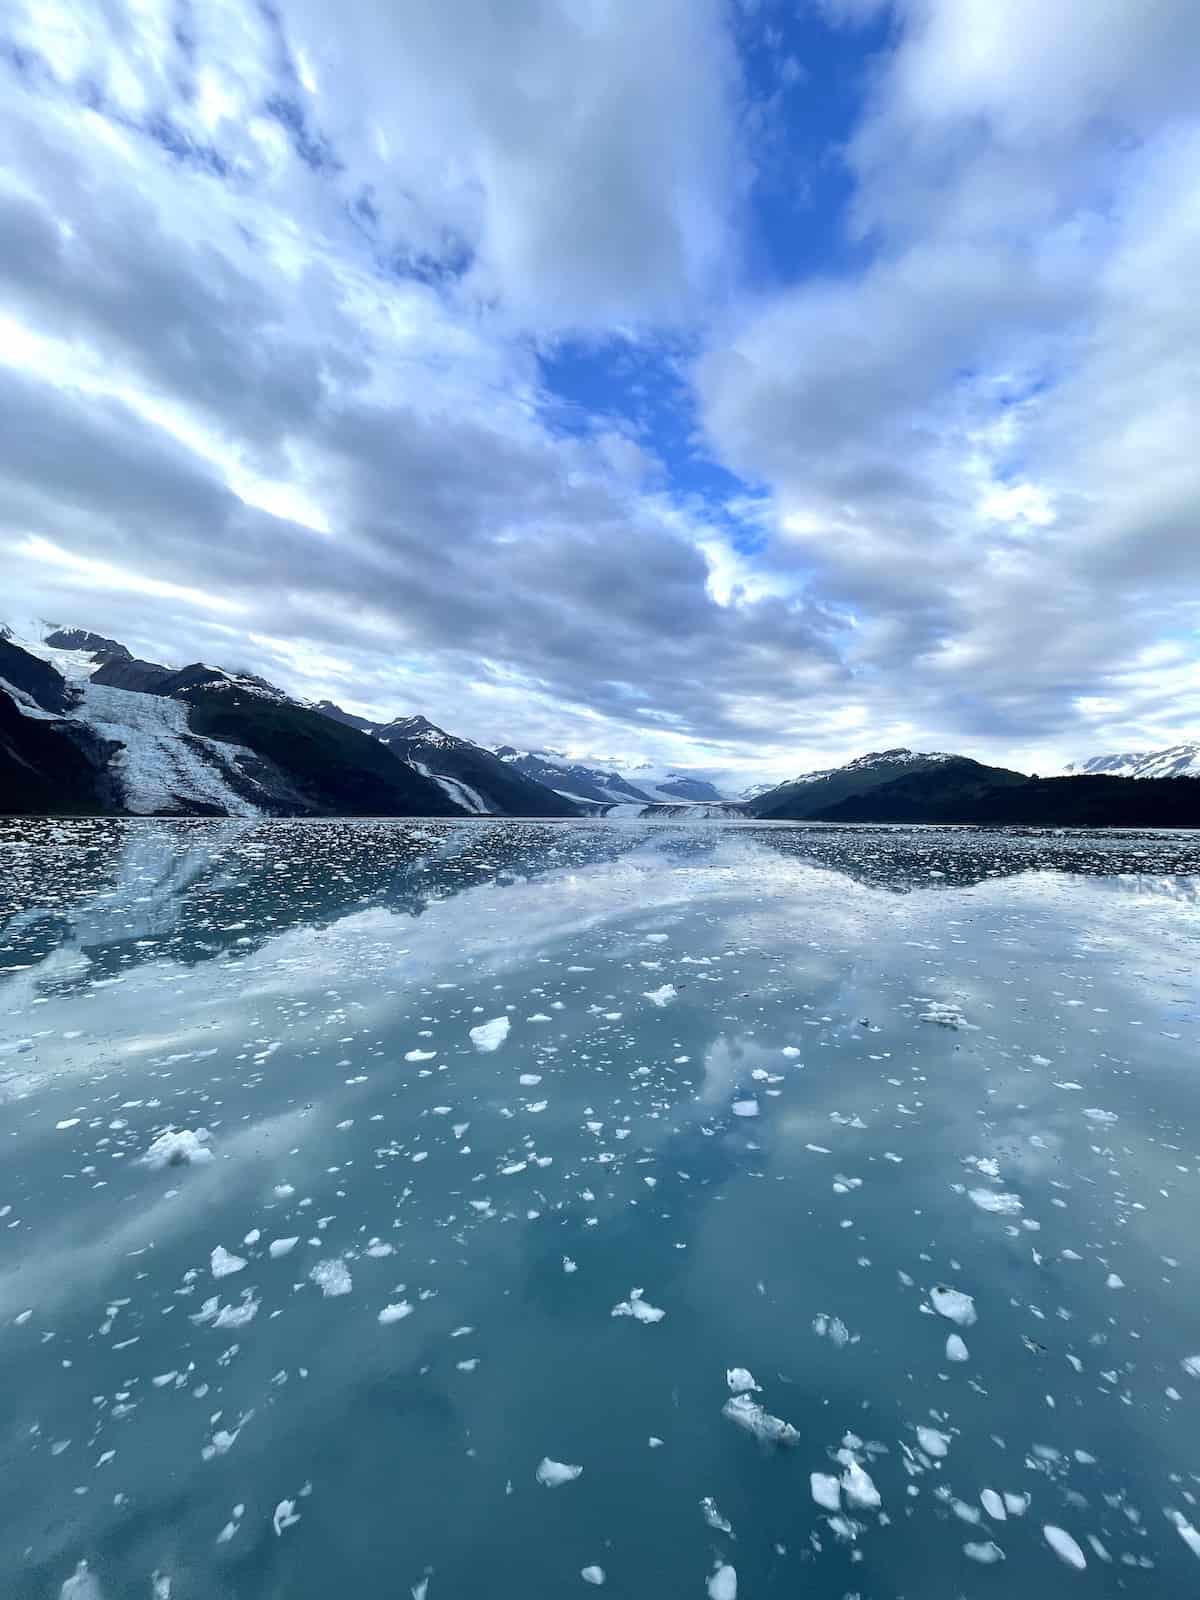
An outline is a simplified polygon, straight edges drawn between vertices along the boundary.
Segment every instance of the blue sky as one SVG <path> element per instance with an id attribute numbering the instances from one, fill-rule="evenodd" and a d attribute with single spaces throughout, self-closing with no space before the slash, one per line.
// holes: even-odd
<path id="1" fill-rule="evenodd" d="M 380 716 L 419 710 L 468 737 L 755 777 L 782 776 L 891 744 L 951 748 L 1044 771 L 1101 749 L 1158 747 L 1200 733 L 1199 318 L 1187 286 L 1200 270 L 1200 105 L 1194 81 L 1200 14 L 1183 0 L 1063 0 L 1051 30 L 1035 0 L 511 0 L 245 4 L 15 2 L 0 25 L 0 289 L 0 540 L 12 621 L 43 617 L 113 632 L 149 656 L 243 664 L 300 693 Z"/>

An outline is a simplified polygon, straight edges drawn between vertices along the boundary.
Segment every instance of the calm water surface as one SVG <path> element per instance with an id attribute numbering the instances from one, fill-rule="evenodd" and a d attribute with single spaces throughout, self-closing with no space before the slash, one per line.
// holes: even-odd
<path id="1" fill-rule="evenodd" d="M 584 1595 L 592 1584 L 636 1600 L 1106 1595 L 1182 1596 L 1200 1590 L 1200 843 L 1181 835 L 1071 835 L 672 824 L 100 822 L 0 823 L 0 1592 L 24 1600 L 224 1600 Z"/>

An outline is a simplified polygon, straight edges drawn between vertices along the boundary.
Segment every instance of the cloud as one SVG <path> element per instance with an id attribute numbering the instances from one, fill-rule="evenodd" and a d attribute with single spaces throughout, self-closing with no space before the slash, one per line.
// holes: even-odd
<path id="1" fill-rule="evenodd" d="M 6 13 L 0 155 L 0 530 L 20 609 L 101 628 L 151 655 L 218 659 L 379 715 L 418 709 L 476 738 L 788 772 L 875 745 L 909 742 L 1049 763 L 1100 744 L 1169 741 L 1200 711 L 1195 665 L 1200 334 L 1189 291 L 1200 265 L 1199 136 L 1186 72 L 1200 23 L 1184 3 L 1070 0 L 1049 30 L 1031 1 L 913 0 L 874 10 L 891 21 L 841 160 L 849 190 L 844 215 L 805 220 L 829 233 L 830 269 L 785 287 L 749 289 L 745 256 L 759 123 L 738 46 L 767 20 L 708 0 L 411 4 L 214 3 L 191 9 L 59 1 Z M 581 402 L 548 388 L 548 357 L 568 347 L 632 352 Z M 786 166 L 787 115 L 772 103 L 771 184 Z M 827 14 L 854 29 L 873 8 L 829 0 Z"/>
<path id="2" fill-rule="evenodd" d="M 1189 639 L 1194 663 L 1200 463 L 1193 444 L 1200 424 L 1200 321 L 1185 289 L 1200 267 L 1200 129 L 1184 61 L 1200 44 L 1200 16 L 1186 3 L 1067 5 L 1051 27 L 1034 5 L 918 0 L 894 8 L 896 34 L 845 156 L 855 185 L 849 220 L 868 256 L 857 271 L 796 286 L 751 307 L 698 362 L 696 381 L 713 448 L 770 492 L 771 561 L 808 563 L 808 593 L 858 619 L 846 666 L 884 705 L 906 706 L 913 720 L 1014 749 L 1058 750 L 1115 733 L 1136 667 L 1156 641 Z M 1196 730 L 1200 685 L 1194 676 L 1180 697 L 1159 703 L 1140 725 L 1152 738 Z"/>

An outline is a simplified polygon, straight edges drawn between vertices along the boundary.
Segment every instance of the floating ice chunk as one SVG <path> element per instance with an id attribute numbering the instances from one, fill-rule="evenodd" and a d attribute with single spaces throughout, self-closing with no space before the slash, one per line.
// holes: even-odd
<path id="1" fill-rule="evenodd" d="M 740 1394 L 730 1398 L 722 1408 L 723 1415 L 753 1435 L 767 1442 L 786 1444 L 795 1444 L 799 1438 L 799 1433 L 791 1424 L 764 1411 L 763 1407 L 752 1400 L 748 1394 Z"/>
<path id="2" fill-rule="evenodd" d="M 351 1274 L 343 1261 L 335 1258 L 322 1261 L 314 1265 L 309 1274 L 310 1280 L 319 1287 L 325 1297 L 336 1297 L 349 1293 L 352 1288 Z"/>
<path id="3" fill-rule="evenodd" d="M 921 1425 L 916 1428 L 918 1442 L 922 1450 L 931 1457 L 937 1459 L 944 1458 L 947 1454 L 950 1441 L 950 1436 L 934 1428 Z"/>
<path id="4" fill-rule="evenodd" d="M 539 1463 L 535 1474 L 537 1482 L 547 1487 L 557 1487 L 573 1481 L 581 1476 L 584 1468 L 580 1465 L 565 1464 L 546 1457 Z"/>
<path id="5" fill-rule="evenodd" d="M 78 1125 L 81 1119 L 76 1116 L 71 1118 L 63 1119 L 56 1122 L 55 1127 L 55 1131 L 65 1131 Z"/>
<path id="6" fill-rule="evenodd" d="M 81 1560 L 77 1565 L 75 1571 L 61 1586 L 59 1600 L 103 1600 L 103 1593 L 97 1579 L 91 1574 L 86 1560 Z"/>
<path id="7" fill-rule="evenodd" d="M 581 1569 L 580 1575 L 583 1581 L 594 1586 L 602 1586 L 605 1582 L 605 1574 L 604 1569 L 597 1565 L 591 1565 Z"/>
<path id="8" fill-rule="evenodd" d="M 737 1592 L 737 1576 L 733 1565 L 718 1563 L 707 1583 L 707 1593 L 710 1600 L 736 1600 Z"/>
<path id="9" fill-rule="evenodd" d="M 405 1318 L 411 1314 L 413 1307 L 406 1299 L 397 1303 L 386 1305 L 378 1314 L 378 1321 L 385 1325 L 394 1323 Z"/>
<path id="10" fill-rule="evenodd" d="M 436 1051 L 426 1051 L 416 1048 L 405 1053 L 404 1059 L 409 1062 L 419 1062 L 434 1059 L 437 1053 Z"/>
<path id="11" fill-rule="evenodd" d="M 813 1471 L 810 1475 L 810 1490 L 814 1502 L 826 1510 L 836 1512 L 840 1511 L 840 1483 L 836 1476 Z"/>
<path id="12" fill-rule="evenodd" d="M 985 1511 L 993 1520 L 1002 1521 L 1008 1519 L 1003 1499 L 999 1493 L 987 1487 L 980 1494 L 980 1499 Z"/>
<path id="13" fill-rule="evenodd" d="M 930 1001 L 927 1010 L 919 1014 L 919 1020 L 954 1029 L 978 1031 L 975 1025 L 969 1023 L 957 1006 L 946 1003 Z"/>
<path id="14" fill-rule="evenodd" d="M 1015 1493 L 1005 1491 L 1003 1497 L 1005 1509 L 1010 1516 L 1023 1516 L 1031 1502 L 1029 1494 Z"/>
<path id="15" fill-rule="evenodd" d="M 244 1290 L 241 1304 L 231 1304 L 221 1307 L 211 1325 L 216 1329 L 236 1329 L 246 1325 L 256 1317 L 261 1302 L 254 1298 L 250 1290 Z"/>
<path id="16" fill-rule="evenodd" d="M 167 1166 L 209 1163 L 213 1158 L 213 1152 L 207 1147 L 211 1140 L 211 1135 L 206 1128 L 176 1130 L 173 1126 L 169 1126 L 157 1136 L 141 1158 L 142 1163 L 157 1171 Z"/>
<path id="17" fill-rule="evenodd" d="M 218 1245 L 211 1253 L 210 1258 L 211 1273 L 213 1277 L 219 1279 L 243 1270 L 247 1264 L 244 1259 L 230 1253 L 222 1246 Z"/>
<path id="18" fill-rule="evenodd" d="M 968 1191 L 969 1198 L 980 1209 L 991 1213 L 1003 1215 L 1015 1215 L 1023 1209 L 1023 1204 L 1018 1195 L 981 1188 Z"/>
<path id="19" fill-rule="evenodd" d="M 852 1341 L 852 1336 L 843 1321 L 838 1317 L 820 1313 L 813 1320 L 813 1331 L 819 1336 L 828 1337 L 836 1347 L 843 1348 Z"/>
<path id="20" fill-rule="evenodd" d="M 726 1378 L 729 1389 L 735 1394 L 742 1394 L 750 1392 L 761 1392 L 761 1386 L 756 1383 L 751 1372 L 747 1368 L 735 1367 L 726 1370 Z"/>
<path id="21" fill-rule="evenodd" d="M 965 1362 L 968 1358 L 968 1349 L 962 1338 L 956 1334 L 952 1334 L 947 1337 L 945 1349 L 946 1359 L 955 1362 Z"/>
<path id="22" fill-rule="evenodd" d="M 485 1052 L 495 1051 L 507 1037 L 511 1027 L 511 1022 L 508 1016 L 501 1016 L 469 1029 L 469 1035 L 476 1049 Z"/>
<path id="23" fill-rule="evenodd" d="M 644 992 L 643 997 L 650 1001 L 655 1006 L 661 1008 L 666 1006 L 677 997 L 677 991 L 674 985 L 670 983 L 666 983 L 656 990 Z"/>
<path id="24" fill-rule="evenodd" d="M 881 1505 L 881 1496 L 869 1474 L 856 1462 L 852 1461 L 847 1465 L 840 1482 L 849 1507 L 857 1509 L 875 1509 Z"/>
<path id="25" fill-rule="evenodd" d="M 972 1326 L 977 1319 L 973 1298 L 964 1292 L 942 1285 L 936 1285 L 930 1292 L 929 1298 L 935 1312 L 961 1326 Z"/>
<path id="26" fill-rule="evenodd" d="M 643 1299 L 644 1291 L 640 1288 L 632 1288 L 628 1300 L 615 1305 L 610 1313 L 611 1317 L 630 1317 L 642 1323 L 657 1323 L 665 1317 L 665 1311 L 649 1304 Z"/>
<path id="27" fill-rule="evenodd" d="M 543 1075 L 534 1073 L 522 1073 L 519 1078 L 520 1085 L 524 1087 L 534 1087 L 541 1083 Z"/>
<path id="28" fill-rule="evenodd" d="M 1004 1559 L 1004 1553 L 999 1546 L 992 1541 L 984 1542 L 968 1542 L 963 1545 L 963 1552 L 968 1558 L 982 1564 L 993 1564 Z"/>
<path id="29" fill-rule="evenodd" d="M 1091 1121 L 1100 1124 L 1115 1124 L 1119 1119 L 1118 1115 L 1101 1108 L 1093 1107 L 1084 1109 L 1083 1115 Z"/>
<path id="30" fill-rule="evenodd" d="M 1114 1272 L 1110 1272 L 1106 1279 L 1106 1287 L 1113 1289 L 1125 1288 L 1124 1280 Z"/>
<path id="31" fill-rule="evenodd" d="M 1183 1370 L 1190 1376 L 1194 1378 L 1200 1379 L 1200 1355 L 1194 1355 L 1182 1359 L 1181 1363 Z"/>
<path id="32" fill-rule="evenodd" d="M 564 1273 L 573 1274 L 578 1270 L 576 1262 L 568 1256 L 564 1255 L 562 1259 L 562 1265 Z"/>
<path id="33" fill-rule="evenodd" d="M 278 1259 L 287 1255 L 293 1250 L 299 1241 L 298 1236 L 279 1238 L 271 1241 L 268 1248 L 269 1254 L 272 1259 Z"/>
<path id="34" fill-rule="evenodd" d="M 292 1526 L 300 1520 L 300 1516 L 295 1507 L 295 1501 L 288 1499 L 283 1499 L 277 1505 L 273 1514 L 272 1523 L 276 1536 L 280 1536 L 285 1529 Z"/>
<path id="35" fill-rule="evenodd" d="M 1180 1536 L 1196 1556 L 1200 1559 L 1200 1534 L 1178 1509 L 1168 1508 L 1165 1513 L 1168 1519 L 1175 1527 Z"/>
<path id="36" fill-rule="evenodd" d="M 734 1101 L 731 1107 L 733 1115 L 744 1118 L 750 1118 L 759 1116 L 759 1107 L 757 1099 L 752 1096 L 746 1099 Z"/>
<path id="37" fill-rule="evenodd" d="M 427 1600 L 429 1584 L 429 1578 L 425 1577 L 415 1584 L 410 1586 L 410 1592 L 411 1600 Z"/>
<path id="38" fill-rule="evenodd" d="M 1086 1565 L 1086 1558 L 1080 1546 L 1070 1534 L 1058 1526 L 1048 1524 L 1043 1526 L 1043 1535 L 1046 1541 L 1062 1561 L 1078 1569 L 1084 1569 Z"/>
<path id="39" fill-rule="evenodd" d="M 727 1534 L 732 1534 L 732 1524 L 722 1516 L 714 1500 L 710 1495 L 701 1499 L 700 1504 L 705 1521 L 709 1527 Z"/>

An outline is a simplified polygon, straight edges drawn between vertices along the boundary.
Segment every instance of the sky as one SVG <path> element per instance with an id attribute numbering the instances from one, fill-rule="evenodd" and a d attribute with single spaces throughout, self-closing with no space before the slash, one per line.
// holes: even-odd
<path id="1" fill-rule="evenodd" d="M 1200 5 L 1190 0 L 664 0 L 7 0 L 0 31 L 0 621 L 39 618 L 111 634 L 152 659 L 250 668 L 295 693 L 382 718 L 418 712 L 476 741 L 770 779 L 901 743 L 1049 772 L 1080 756 L 1200 738 Z"/>

